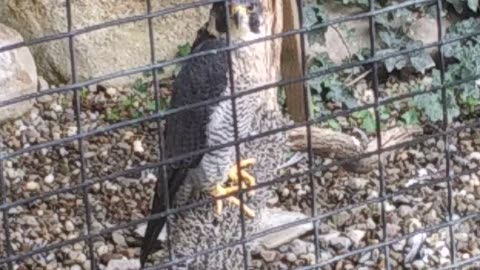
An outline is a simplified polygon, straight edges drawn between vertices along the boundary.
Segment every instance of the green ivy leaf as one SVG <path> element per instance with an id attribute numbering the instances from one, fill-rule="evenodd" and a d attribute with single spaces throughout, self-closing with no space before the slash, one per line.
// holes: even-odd
<path id="1" fill-rule="evenodd" d="M 411 125 L 418 124 L 419 122 L 419 116 L 418 112 L 414 109 L 410 109 L 410 110 L 406 112 L 401 115 L 401 119 L 403 119 L 406 125 Z"/>
<path id="2" fill-rule="evenodd" d="M 324 16 L 321 11 L 323 10 L 321 5 L 312 4 L 310 5 L 306 5 L 303 9 L 304 27 L 310 27 L 323 21 L 322 15 Z"/>
<path id="3" fill-rule="evenodd" d="M 367 111 L 367 112 L 366 116 L 362 119 L 362 123 L 361 127 L 368 133 L 375 133 L 376 131 L 376 123 L 375 118 L 373 114 Z"/>
<path id="4" fill-rule="evenodd" d="M 133 87 L 137 92 L 142 93 L 146 93 L 148 91 L 148 87 L 146 82 L 145 82 L 140 78 L 139 78 L 135 80 Z"/>
<path id="5" fill-rule="evenodd" d="M 353 118 L 359 119 L 363 119 L 367 117 L 370 113 L 368 110 L 363 110 L 361 111 L 353 112 L 352 115 Z"/>
<path id="6" fill-rule="evenodd" d="M 427 93 L 415 96 L 413 100 L 413 104 L 414 103 L 416 107 L 425 112 L 425 113 L 430 120 L 434 122 L 439 121 L 443 119 L 443 113 L 442 108 L 441 99 L 439 99 L 439 95 L 440 91 L 436 92 L 438 93 Z"/>
<path id="7" fill-rule="evenodd" d="M 189 55 L 191 52 L 191 47 L 190 43 L 188 43 L 178 46 L 177 58 L 178 57 L 183 57 Z"/>
<path id="8" fill-rule="evenodd" d="M 414 56 L 410 59 L 413 66 L 417 71 L 423 73 L 421 74 L 425 74 L 425 71 L 428 69 L 435 67 L 435 63 L 434 61 L 429 54 L 428 54 L 424 52 L 419 55 L 415 56 Z"/>
<path id="9" fill-rule="evenodd" d="M 341 127 L 337 120 L 333 119 L 329 119 L 327 122 L 328 126 L 334 130 L 338 131 L 341 130 Z"/>

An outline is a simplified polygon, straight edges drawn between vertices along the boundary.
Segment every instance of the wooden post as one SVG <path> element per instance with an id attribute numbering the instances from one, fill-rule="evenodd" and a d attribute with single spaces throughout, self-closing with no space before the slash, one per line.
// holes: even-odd
<path id="1" fill-rule="evenodd" d="M 301 46 L 300 35 L 285 37 L 283 43 L 281 57 L 281 72 L 284 80 L 299 78 L 303 77 Z M 306 114 L 304 103 L 304 94 L 303 83 L 297 83 L 295 84 L 290 84 L 285 87 L 287 100 L 287 108 L 292 120 L 296 121 L 296 122 L 305 120 Z M 299 8 L 296 0 L 285 0 L 283 8 L 283 31 L 289 31 L 300 28 L 299 19 Z"/>
<path id="2" fill-rule="evenodd" d="M 282 39 L 278 38 L 273 40 L 265 42 L 266 66 L 269 77 L 269 82 L 273 83 L 281 80 L 281 61 L 282 43 Z M 265 26 L 267 35 L 277 34 L 283 31 L 283 0 L 262 0 L 265 13 Z M 266 105 L 271 109 L 279 109 L 278 102 L 277 87 L 264 91 L 265 95 L 264 100 L 266 101 Z"/>
<path id="3" fill-rule="evenodd" d="M 284 39 L 278 38 L 274 40 L 265 42 L 265 52 L 267 56 L 266 66 L 270 77 L 270 82 L 275 82 L 285 78 L 285 80 L 303 77 L 303 73 L 300 35 L 285 37 Z M 262 0 L 265 12 L 266 26 L 266 33 L 271 35 L 300 28 L 299 21 L 299 8 L 296 0 Z M 288 111 L 292 119 L 297 122 L 305 120 L 305 116 L 303 83 L 289 84 L 285 88 L 287 96 L 287 103 Z M 278 107 L 277 98 L 277 88 L 265 91 L 266 97 L 267 105 Z"/>

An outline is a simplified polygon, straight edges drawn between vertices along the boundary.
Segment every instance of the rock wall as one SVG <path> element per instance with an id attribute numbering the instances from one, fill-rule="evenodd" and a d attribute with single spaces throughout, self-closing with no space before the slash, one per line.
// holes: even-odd
<path id="1" fill-rule="evenodd" d="M 144 20 L 94 31 L 76 36 L 74 40 L 74 46 L 76 65 L 77 81 L 81 81 L 118 71 L 150 64 L 150 46 L 147 20 Z M 65 0 L 41 0 L 35 1 L 9 0 L 0 0 L 0 21 L 18 30 L 26 40 L 62 33 L 68 30 L 65 4 Z M 153 19 L 154 28 L 156 60 L 174 58 L 178 46 L 188 42 L 192 42 L 195 37 L 197 29 L 205 22 L 208 15 L 208 7 L 204 7 L 181 12 L 163 17 L 158 17 Z M 146 1 L 142 0 L 78 0 L 72 1 L 72 24 L 74 30 L 122 18 L 141 15 L 147 13 Z M 58 84 L 70 82 L 71 78 L 70 58 L 68 39 L 64 39 L 31 46 L 38 67 L 39 73 L 51 83 Z M 180 4 L 192 2 L 192 0 L 163 0 L 152 2 L 154 12 Z M 105 82 L 104 85 L 120 85 L 132 83 L 134 78 L 130 77 Z"/>
<path id="2" fill-rule="evenodd" d="M 18 49 L 13 50 L 0 53 L 0 101 L 3 101 L 32 93 L 37 91 L 37 72 L 34 60 L 28 48 L 23 47 Z M 0 123 L 7 119 L 19 117 L 30 109 L 32 105 L 32 100 L 19 103 L 0 108 Z M 22 42 L 23 40 L 19 33 L 12 29 L 0 23 L 0 47 L 7 46 L 14 43 Z"/>

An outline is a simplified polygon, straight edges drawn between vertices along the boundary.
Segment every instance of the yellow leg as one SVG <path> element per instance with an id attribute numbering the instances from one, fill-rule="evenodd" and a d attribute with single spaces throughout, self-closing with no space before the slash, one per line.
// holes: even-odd
<path id="1" fill-rule="evenodd" d="M 239 181 L 238 174 L 239 176 L 238 168 L 236 164 L 229 170 L 228 175 L 229 178 L 232 182 L 232 186 L 228 187 L 224 187 L 220 184 L 216 185 L 214 189 L 211 193 L 212 196 L 217 197 L 224 196 L 238 191 L 240 187 L 245 188 L 248 186 L 251 187 L 256 185 L 256 181 L 254 177 L 242 169 L 255 164 L 256 160 L 252 158 L 248 159 L 242 160 L 240 162 L 240 174 L 241 178 Z M 245 216 L 252 218 L 256 216 L 253 210 L 244 204 L 241 210 L 247 215 Z M 236 206 L 240 206 L 240 200 L 233 196 L 231 196 L 226 198 L 228 202 L 235 204 Z M 216 200 L 216 211 L 219 215 L 223 209 L 223 200 Z M 249 194 L 250 195 L 254 194 L 254 191 L 250 191 Z"/>
<path id="2" fill-rule="evenodd" d="M 242 178 L 239 182 L 238 175 L 238 171 L 237 164 L 234 165 L 229 171 L 228 175 L 230 180 L 237 185 L 243 181 L 244 182 L 250 187 L 252 187 L 256 185 L 256 181 L 254 177 L 242 169 L 250 166 L 254 165 L 256 161 L 253 157 L 249 159 L 241 160 L 240 163 L 240 174 Z M 255 191 L 252 191 L 248 193 L 251 195 L 255 194 Z"/>
<path id="3" fill-rule="evenodd" d="M 219 184 L 215 186 L 215 187 L 211 194 L 213 195 L 211 196 L 217 197 L 224 196 L 232 193 L 238 191 L 238 187 L 237 186 L 229 187 L 224 188 Z M 253 210 L 246 205 L 244 204 L 242 209 L 246 215 L 247 217 L 251 218 L 255 217 L 255 214 Z M 219 199 L 219 200 L 216 201 L 216 210 L 217 214 L 221 214 L 223 210 L 223 201 Z M 240 206 L 240 200 L 235 197 L 231 196 L 226 198 L 228 202 L 235 204 L 236 206 Z"/>

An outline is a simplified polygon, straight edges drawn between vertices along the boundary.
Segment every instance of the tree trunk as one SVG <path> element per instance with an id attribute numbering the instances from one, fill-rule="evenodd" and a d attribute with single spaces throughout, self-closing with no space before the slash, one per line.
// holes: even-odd
<path id="1" fill-rule="evenodd" d="M 281 67 L 283 80 L 286 80 L 300 78 L 303 76 L 302 56 L 301 47 L 301 35 L 294 35 L 284 38 L 282 52 Z M 306 109 L 304 105 L 304 83 L 287 84 L 285 88 L 287 100 L 287 105 L 288 111 L 292 119 L 297 122 L 306 120 Z M 285 32 L 301 28 L 300 27 L 299 14 L 299 8 L 296 0 L 284 0 L 284 24 L 283 31 Z"/>
<path id="2" fill-rule="evenodd" d="M 269 76 L 269 83 L 278 82 L 281 78 L 281 62 L 282 40 L 279 38 L 265 42 L 265 54 L 267 55 L 265 64 L 267 69 L 267 73 Z M 265 26 L 267 35 L 277 34 L 282 32 L 283 28 L 283 0 L 262 0 L 265 13 Z M 273 110 L 279 109 L 277 98 L 278 89 L 275 87 L 262 92 L 265 94 L 264 100 L 266 101 L 266 106 Z"/>
<path id="3" fill-rule="evenodd" d="M 283 38 L 278 38 L 271 41 L 265 42 L 267 59 L 266 64 L 270 78 L 270 82 L 276 82 L 282 79 L 286 80 L 303 77 L 302 57 L 301 52 L 300 34 Z M 266 32 L 268 35 L 277 34 L 299 28 L 299 9 L 296 0 L 262 0 L 265 12 L 265 18 Z M 294 121 L 301 121 L 305 120 L 306 112 L 305 114 L 303 83 L 285 85 L 287 100 L 287 105 L 289 114 Z M 277 87 L 265 91 L 265 99 L 269 107 L 276 109 L 278 108 L 277 96 L 278 88 Z"/>

